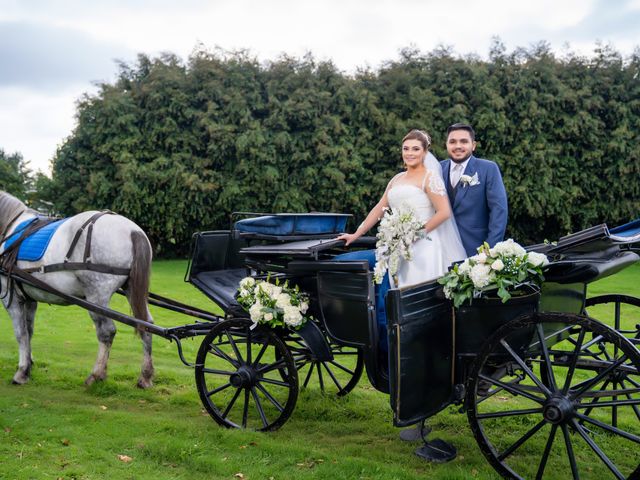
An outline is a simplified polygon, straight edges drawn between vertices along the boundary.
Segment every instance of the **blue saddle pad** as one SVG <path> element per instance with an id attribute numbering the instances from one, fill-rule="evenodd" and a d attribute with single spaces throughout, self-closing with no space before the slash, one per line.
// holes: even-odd
<path id="1" fill-rule="evenodd" d="M 56 231 L 67 219 L 62 219 L 49 224 L 35 232 L 25 239 L 20 245 L 18 253 L 18 260 L 29 261 L 36 261 L 42 258 L 48 246 L 52 236 Z M 35 219 L 28 219 L 18 225 L 14 231 L 5 242 L 5 248 L 9 248 L 14 243 L 21 237 L 20 233 L 32 223 Z"/>

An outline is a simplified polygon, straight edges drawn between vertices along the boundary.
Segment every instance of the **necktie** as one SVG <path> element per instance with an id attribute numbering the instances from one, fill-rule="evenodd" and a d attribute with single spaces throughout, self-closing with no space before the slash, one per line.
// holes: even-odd
<path id="1" fill-rule="evenodd" d="M 451 187 L 455 188 L 459 181 L 462 174 L 462 165 L 460 164 L 455 164 L 452 171 L 450 175 Z"/>

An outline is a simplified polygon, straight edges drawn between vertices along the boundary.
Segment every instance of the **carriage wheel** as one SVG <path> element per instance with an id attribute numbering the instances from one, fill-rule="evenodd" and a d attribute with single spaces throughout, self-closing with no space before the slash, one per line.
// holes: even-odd
<path id="1" fill-rule="evenodd" d="M 640 467 L 637 453 L 640 449 L 640 352 L 621 334 L 593 319 L 574 315 L 545 313 L 521 317 L 500 328 L 485 344 L 475 361 L 467 385 L 466 403 L 469 422 L 481 451 L 499 473 L 508 478 L 602 478 L 640 479 Z M 496 375 L 487 375 L 488 367 L 495 364 L 508 366 Z M 490 396 L 478 395 L 478 389 L 484 383 L 490 383 Z M 615 408 L 618 413 L 616 427 L 612 424 L 611 410 Z"/>
<path id="2" fill-rule="evenodd" d="M 257 327 L 252 330 L 252 322 L 247 319 L 232 319 L 216 324 L 204 339 L 198 351 L 195 372 L 196 384 L 203 406 L 218 424 L 231 428 L 244 428 L 264 431 L 275 430 L 282 426 L 291 415 L 296 403 L 298 392 L 298 376 L 293 358 L 284 342 L 272 331 L 266 327 Z"/>
<path id="3" fill-rule="evenodd" d="M 364 367 L 364 355 L 361 349 L 338 344 L 328 339 L 329 346 L 334 359 L 327 361 L 318 361 L 299 335 L 292 333 L 286 337 L 287 344 L 294 357 L 299 377 L 302 381 L 301 386 L 305 388 L 317 384 L 323 393 L 331 395 L 344 396 L 353 390 L 361 378 Z"/>
<path id="4" fill-rule="evenodd" d="M 593 297 L 586 300 L 586 308 L 585 313 L 593 317 L 614 328 L 632 341 L 636 346 L 640 345 L 640 298 L 624 295 L 611 294 Z"/>

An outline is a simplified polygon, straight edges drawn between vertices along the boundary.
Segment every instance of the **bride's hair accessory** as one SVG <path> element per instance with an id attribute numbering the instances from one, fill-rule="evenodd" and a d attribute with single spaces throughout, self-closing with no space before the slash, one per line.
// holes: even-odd
<path id="1" fill-rule="evenodd" d="M 431 145 L 431 137 L 425 132 L 421 130 L 416 129 L 412 130 L 403 138 L 401 144 L 408 140 L 417 140 L 421 142 L 425 150 L 428 150 Z"/>

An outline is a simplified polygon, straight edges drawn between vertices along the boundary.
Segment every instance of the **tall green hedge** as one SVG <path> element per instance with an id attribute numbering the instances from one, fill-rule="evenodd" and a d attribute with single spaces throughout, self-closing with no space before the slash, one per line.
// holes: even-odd
<path id="1" fill-rule="evenodd" d="M 110 208 L 131 217 L 147 231 L 161 254 L 183 254 L 194 231 L 227 227 L 232 211 L 286 212 L 329 211 L 353 213 L 358 223 L 380 196 L 389 178 L 401 168 L 399 141 L 410 128 L 422 128 L 433 134 L 435 155 L 444 159 L 446 125 L 463 120 L 474 124 L 478 137 L 477 155 L 495 160 L 502 169 L 510 202 L 509 235 L 524 243 L 549 239 L 602 222 L 612 225 L 640 217 L 640 50 L 624 60 L 615 50 L 600 46 L 591 57 L 555 56 L 545 43 L 509 53 L 496 41 L 487 60 L 457 56 L 443 47 L 426 54 L 416 50 L 403 50 L 397 60 L 348 76 L 329 62 L 319 62 L 310 56 L 299 58 L 283 57 L 265 64 L 244 53 L 227 54 L 196 51 L 185 63 L 171 54 L 155 58 L 140 55 L 135 65 L 121 65 L 117 82 L 101 85 L 99 93 L 82 97 L 77 110 L 78 127 L 57 152 L 53 165 L 53 199 L 59 212 L 67 214 L 90 208 Z"/>

